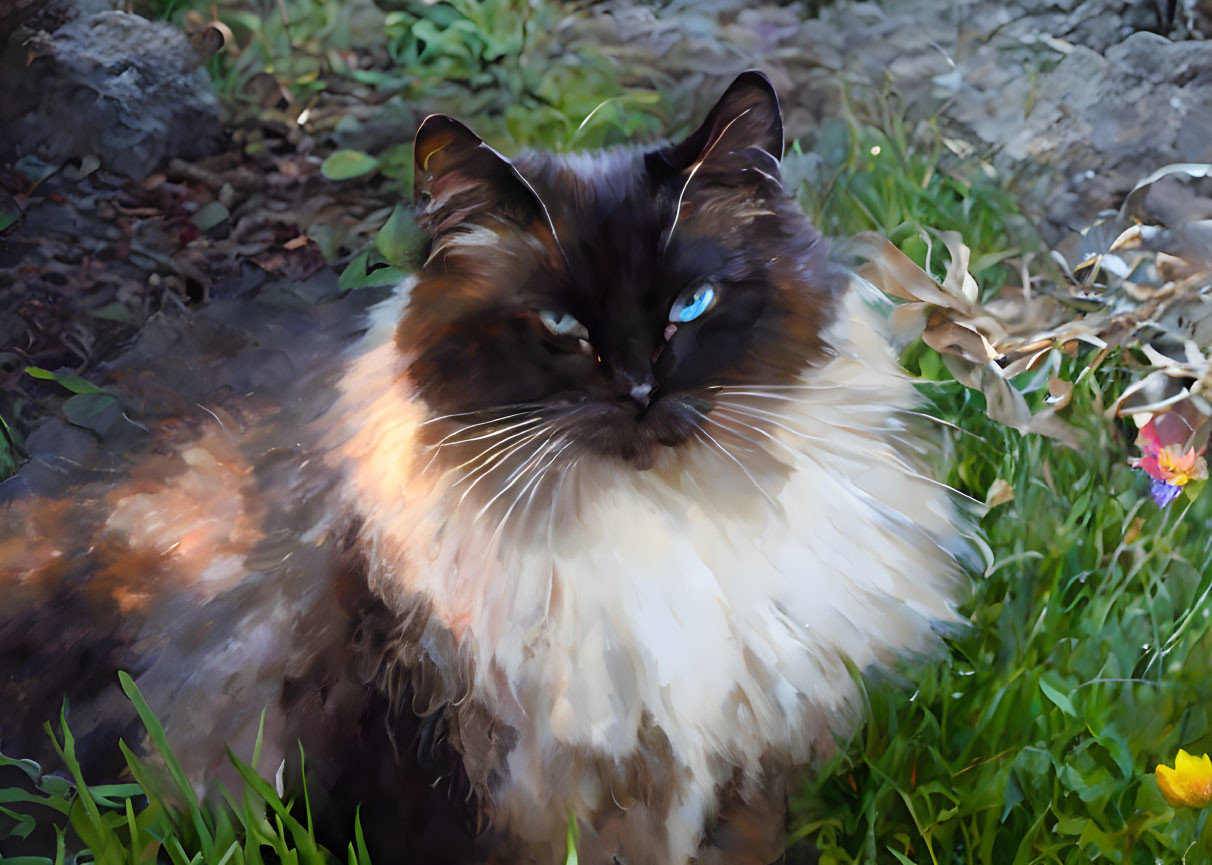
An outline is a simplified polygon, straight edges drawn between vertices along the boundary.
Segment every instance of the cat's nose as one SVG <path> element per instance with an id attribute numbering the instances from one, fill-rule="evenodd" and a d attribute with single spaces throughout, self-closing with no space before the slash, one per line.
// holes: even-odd
<path id="1" fill-rule="evenodd" d="M 630 398 L 641 410 L 648 409 L 656 383 L 651 369 L 641 371 L 622 368 L 616 368 L 612 377 L 615 390 L 621 397 Z"/>

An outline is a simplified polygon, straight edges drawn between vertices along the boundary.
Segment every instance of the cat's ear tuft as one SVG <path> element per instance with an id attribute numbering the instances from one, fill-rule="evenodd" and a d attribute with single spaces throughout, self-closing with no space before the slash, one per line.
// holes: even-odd
<path id="1" fill-rule="evenodd" d="M 484 143 L 470 128 L 453 118 L 443 114 L 433 114 L 425 118 L 418 129 L 414 141 L 414 166 L 418 189 L 435 176 L 441 176 L 454 166 L 472 156 Z"/>
<path id="2" fill-rule="evenodd" d="M 436 114 L 426 118 L 417 131 L 414 143 L 415 190 L 418 222 L 433 235 L 439 235 L 460 225 L 488 220 L 512 224 L 525 230 L 552 231 L 547 210 L 532 187 L 518 172 L 509 160 L 490 147 L 464 124 L 446 115 Z"/>
<path id="3" fill-rule="evenodd" d="M 713 155 L 725 156 L 737 152 L 756 149 L 766 154 L 776 163 L 783 157 L 783 123 L 777 95 L 771 82 L 765 74 L 754 69 L 740 74 L 731 84 L 695 132 L 679 143 L 656 153 L 667 169 L 677 173 L 685 172 Z"/>

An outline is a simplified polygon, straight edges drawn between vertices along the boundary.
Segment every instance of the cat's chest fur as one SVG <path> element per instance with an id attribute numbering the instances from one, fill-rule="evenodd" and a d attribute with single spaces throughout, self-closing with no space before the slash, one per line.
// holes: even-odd
<path id="1" fill-rule="evenodd" d="M 852 715 L 856 691 L 845 658 L 862 668 L 928 642 L 931 622 L 949 618 L 955 566 L 943 548 L 949 538 L 949 506 L 936 486 L 916 473 L 883 439 L 914 395 L 854 297 L 828 336 L 837 357 L 805 372 L 798 390 L 777 391 L 777 426 L 705 428 L 708 437 L 644 470 L 608 462 L 575 464 L 548 475 L 521 473 L 483 497 L 466 496 L 468 468 L 434 471 L 432 449 L 418 443 L 424 416 L 401 381 L 407 362 L 390 338 L 409 285 L 394 300 L 384 305 L 346 377 L 336 412 L 345 416 L 345 438 L 333 452 L 349 474 L 350 503 L 361 512 L 370 583 L 405 616 L 420 604 L 458 648 L 444 663 L 458 663 L 468 679 L 466 695 L 518 734 L 494 776 L 493 815 L 521 838 L 551 839 L 569 812 L 591 826 L 632 797 L 617 767 L 638 759 L 649 783 L 665 790 L 629 809 L 659 807 L 667 862 L 692 856 L 721 788 L 737 773 L 760 779 L 764 759 L 802 765 Z"/>

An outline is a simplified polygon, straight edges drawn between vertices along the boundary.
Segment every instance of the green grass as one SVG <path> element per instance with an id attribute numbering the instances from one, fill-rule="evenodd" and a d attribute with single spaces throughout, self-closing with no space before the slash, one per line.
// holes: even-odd
<path id="1" fill-rule="evenodd" d="M 1067 413 L 1090 432 L 1089 445 L 1079 451 L 1006 429 L 986 419 L 982 398 L 946 380 L 922 387 L 940 414 L 970 434 L 947 433 L 954 448 L 948 483 L 981 500 L 996 478 L 1012 483 L 1016 498 L 989 511 L 980 524 L 993 553 L 993 566 L 975 581 L 974 596 L 961 610 L 972 625 L 948 643 L 945 658 L 907 665 L 902 672 L 910 684 L 872 684 L 868 692 L 871 719 L 863 733 L 793 801 L 793 834 L 813 841 L 826 863 L 1113 863 L 1205 862 L 1212 853 L 1212 831 L 1203 812 L 1172 808 L 1162 799 L 1151 772 L 1158 762 L 1172 763 L 1178 747 L 1199 753 L 1212 749 L 1208 719 L 1212 650 L 1209 622 L 1212 555 L 1206 532 L 1212 499 L 1179 500 L 1162 512 L 1148 497 L 1142 477 L 1126 465 L 1132 433 L 1103 421 L 1099 409 L 1130 381 L 1129 369 L 1114 358 L 1080 381 Z M 1085 358 L 1066 359 L 1062 372 L 1075 376 Z"/>
<path id="2" fill-rule="evenodd" d="M 167 861 L 173 865 L 261 865 L 268 862 L 296 865 L 325 865 L 338 859 L 317 843 L 305 785 L 298 798 L 284 800 L 256 771 L 262 740 L 259 731 L 250 764 L 228 751 L 229 759 L 245 783 L 239 799 L 220 787 L 221 801 L 201 803 L 169 747 L 163 729 L 129 676 L 121 673 L 121 685 L 140 716 L 162 768 L 152 769 L 122 742 L 120 746 L 134 783 L 90 787 L 82 774 L 64 709 L 57 728 L 45 727 L 70 778 L 45 773 L 37 763 L 0 756 L 0 765 L 21 769 L 29 783 L 0 790 L 0 840 L 28 838 L 44 815 L 50 812 L 56 840 L 53 856 L 0 857 L 7 865 L 59 865 L 91 861 L 101 865 L 137 865 Z M 355 821 L 352 840 L 344 858 L 348 865 L 370 865 L 359 822 Z"/>
<path id="3" fill-rule="evenodd" d="M 1179 747 L 1198 754 L 1212 749 L 1207 709 L 1212 692 L 1212 546 L 1206 541 L 1212 503 L 1195 488 L 1162 511 L 1149 499 L 1145 477 L 1127 466 L 1135 431 L 1127 422 L 1105 420 L 1105 408 L 1148 366 L 1131 352 L 1116 353 L 1090 371 L 1091 352 L 1072 358 L 1055 349 L 1049 361 L 1060 379 L 1076 382 L 1073 399 L 1061 416 L 1088 436 L 1080 451 L 1006 428 L 987 418 L 983 397 L 952 380 L 937 355 L 917 340 L 903 358 L 938 416 L 963 430 L 939 429 L 948 442 L 948 484 L 981 501 L 996 480 L 1012 484 L 1015 499 L 990 510 L 979 522 L 994 562 L 961 611 L 971 626 L 947 641 L 946 656 L 904 665 L 902 682 L 868 683 L 870 723 L 792 802 L 792 837 L 807 844 L 790 862 L 814 847 L 824 863 L 953 863 L 957 865 L 1112 862 L 1116 863 L 1201 862 L 1212 860 L 1212 830 L 1206 812 L 1168 806 L 1151 774 L 1159 762 L 1172 763 Z M 828 234 L 879 231 L 940 278 L 947 258 L 925 261 L 930 232 L 957 230 L 972 250 L 971 270 L 987 299 L 1012 276 L 1013 258 L 1042 248 L 1002 180 L 976 158 L 963 160 L 947 150 L 933 122 L 909 130 L 886 96 L 864 122 L 849 116 L 824 125 L 804 161 L 800 201 Z M 1042 407 L 1042 377 L 1019 380 L 1034 411 Z"/>
<path id="4" fill-rule="evenodd" d="M 783 168 L 797 184 L 800 204 L 826 236 L 844 238 L 866 231 L 878 232 L 888 238 L 920 266 L 926 267 L 930 232 L 959 231 L 972 254 L 969 269 L 988 299 L 1013 275 L 1007 259 L 1042 250 L 1042 243 L 1030 222 L 1020 212 L 1017 202 L 1001 176 L 976 153 L 956 154 L 964 148 L 943 136 L 936 117 L 910 125 L 895 94 L 883 93 L 871 97 L 872 106 L 860 115 L 843 105 L 843 116 L 826 120 L 807 142 L 792 141 Z M 934 276 L 942 278 L 949 259 L 937 248 L 928 265 Z"/>

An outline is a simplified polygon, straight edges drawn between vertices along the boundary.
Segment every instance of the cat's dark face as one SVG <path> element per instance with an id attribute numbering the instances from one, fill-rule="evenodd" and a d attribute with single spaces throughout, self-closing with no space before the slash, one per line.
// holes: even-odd
<path id="1" fill-rule="evenodd" d="M 510 425 L 511 441 L 522 443 L 532 431 L 547 430 L 548 452 L 564 459 L 609 454 L 646 467 L 661 448 L 675 448 L 695 436 L 719 386 L 789 384 L 828 351 L 820 336 L 835 306 L 836 285 L 826 272 L 824 243 L 780 184 L 778 160 L 782 150 L 782 125 L 776 96 L 764 76 L 748 72 L 736 80 L 697 131 L 681 143 L 654 150 L 631 148 L 565 157 L 534 153 L 508 162 L 455 120 L 438 115 L 428 118 L 416 136 L 418 216 L 433 241 L 396 339 L 409 361 L 408 375 L 434 417 L 452 416 L 435 424 L 431 437 L 470 440 L 475 426 L 487 437 Z"/>

